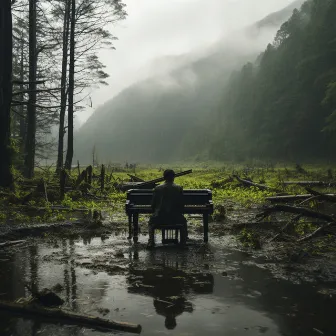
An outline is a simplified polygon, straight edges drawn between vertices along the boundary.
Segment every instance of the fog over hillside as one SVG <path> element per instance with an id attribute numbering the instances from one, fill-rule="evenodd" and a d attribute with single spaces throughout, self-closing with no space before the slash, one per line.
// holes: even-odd
<path id="1" fill-rule="evenodd" d="M 230 23 L 217 38 L 216 43 L 210 35 L 208 43 L 203 47 L 193 47 L 191 52 L 158 57 L 146 65 L 128 81 L 140 79 L 123 90 L 112 99 L 101 105 L 81 128 L 76 136 L 75 156 L 83 163 L 90 162 L 90 147 L 95 146 L 102 161 L 123 161 L 164 162 L 201 155 L 204 145 L 208 140 L 212 125 L 208 120 L 216 118 L 216 109 L 222 98 L 222 93 L 233 70 L 238 69 L 248 61 L 254 61 L 260 53 L 273 38 L 281 23 L 287 20 L 295 7 L 299 7 L 305 1 L 299 0 L 294 2 L 277 12 L 270 10 L 264 18 L 252 17 L 258 14 L 258 10 L 250 11 L 250 16 L 246 13 L 252 1 L 226 1 L 226 3 L 237 16 L 234 25 L 232 17 Z M 288 5 L 289 1 L 269 1 L 265 8 L 280 8 L 275 5 Z M 239 28 L 236 22 L 247 23 Z M 112 84 L 111 97 L 116 89 Z M 254 1 L 264 5 L 265 1 Z M 230 17 L 228 12 L 222 17 Z M 192 7 L 192 1 L 186 1 Z M 248 23 L 253 18 L 255 23 Z M 268 7 L 272 3 L 274 7 Z M 237 12 L 238 7 L 241 12 Z"/>
<path id="2" fill-rule="evenodd" d="M 189 54 L 194 54 L 195 50 L 202 53 L 211 45 L 243 27 L 247 27 L 270 14 L 291 4 L 294 0 L 210 0 L 205 2 L 201 0 L 125 0 L 128 15 L 126 20 L 111 26 L 110 30 L 119 40 L 115 42 L 116 51 L 102 50 L 99 57 L 106 66 L 106 72 L 111 75 L 107 80 L 109 86 L 94 90 L 90 95 L 93 102 L 93 106 L 87 101 L 86 110 L 79 113 L 77 117 L 78 123 L 84 123 L 95 109 L 113 97 L 123 89 L 162 70 L 152 65 L 158 60 L 162 68 L 175 66 L 172 56 L 177 56 Z"/>

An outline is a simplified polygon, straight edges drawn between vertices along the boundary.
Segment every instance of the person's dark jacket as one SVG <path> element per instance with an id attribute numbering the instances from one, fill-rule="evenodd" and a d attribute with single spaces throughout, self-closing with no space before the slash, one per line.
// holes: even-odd
<path id="1" fill-rule="evenodd" d="M 184 204 L 183 203 L 183 188 L 173 183 L 166 182 L 164 184 L 157 186 L 154 190 L 152 202 L 153 217 L 164 218 L 168 220 L 173 220 L 182 216 Z"/>

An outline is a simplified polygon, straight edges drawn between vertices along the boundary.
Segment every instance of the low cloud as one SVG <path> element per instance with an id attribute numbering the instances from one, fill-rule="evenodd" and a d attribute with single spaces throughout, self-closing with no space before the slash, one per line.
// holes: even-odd
<path id="1" fill-rule="evenodd" d="M 274 31 L 265 32 L 255 40 L 250 39 L 242 33 L 245 28 L 269 14 L 290 4 L 293 0 L 154 0 L 125 0 L 127 7 L 128 16 L 126 20 L 111 27 L 111 32 L 120 39 L 115 43 L 116 51 L 106 50 L 102 51 L 100 55 L 102 61 L 107 66 L 106 71 L 111 75 L 108 80 L 109 86 L 98 89 L 92 93 L 93 107 L 79 113 L 77 118 L 81 124 L 93 113 L 94 109 L 108 100 L 131 84 L 150 76 L 166 72 L 194 58 L 201 57 L 202 53 L 208 53 L 221 42 L 223 48 L 240 48 L 248 51 L 261 50 L 266 43 L 272 39 Z M 192 74 L 186 79 L 193 81 Z"/>

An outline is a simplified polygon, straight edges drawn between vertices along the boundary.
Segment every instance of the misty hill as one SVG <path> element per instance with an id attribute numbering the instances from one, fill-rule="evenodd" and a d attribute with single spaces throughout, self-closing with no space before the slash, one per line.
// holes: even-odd
<path id="1" fill-rule="evenodd" d="M 248 63 L 240 71 L 235 73 L 223 95 L 223 100 L 218 109 L 215 141 L 209 145 L 211 159 L 219 159 L 244 160 L 249 158 L 294 160 L 334 160 L 334 150 L 336 142 L 336 33 L 335 28 L 336 0 L 324 1 L 313 0 L 305 2 L 300 10 L 295 10 L 291 18 L 282 25 L 274 40 L 260 56 L 255 64 Z"/>
<path id="2" fill-rule="evenodd" d="M 269 16 L 255 25 L 259 35 L 253 38 L 246 36 L 244 31 L 235 35 L 233 40 L 221 41 L 200 58 L 189 55 L 179 57 L 180 66 L 175 69 L 138 83 L 124 90 L 117 96 L 100 107 L 96 111 L 82 127 L 76 136 L 75 155 L 82 162 L 90 162 L 91 157 L 90 152 L 94 144 L 101 161 L 122 161 L 165 162 L 195 157 L 207 152 L 215 129 L 214 119 L 217 115 L 219 106 L 222 106 L 223 93 L 233 70 L 238 69 L 249 60 L 255 59 L 262 49 L 261 46 L 264 42 L 263 29 L 269 34 Z M 282 11 L 271 14 L 272 21 L 281 20 L 285 21 L 290 15 L 288 7 Z M 276 30 L 273 26 L 272 31 L 273 37 Z M 295 1 L 294 7 L 302 1 Z"/>
<path id="3" fill-rule="evenodd" d="M 272 27 L 273 26 L 278 27 L 287 20 L 292 14 L 294 9 L 297 9 L 301 7 L 301 5 L 307 0 L 295 0 L 295 1 L 280 11 L 272 13 L 267 16 L 263 19 L 256 23 L 255 26 L 258 28 Z"/>

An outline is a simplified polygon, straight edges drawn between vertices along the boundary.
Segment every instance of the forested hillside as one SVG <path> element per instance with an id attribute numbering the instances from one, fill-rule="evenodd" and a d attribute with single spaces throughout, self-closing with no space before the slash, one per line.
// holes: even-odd
<path id="1" fill-rule="evenodd" d="M 249 57 L 237 56 L 237 52 L 229 53 L 217 52 L 205 58 L 184 66 L 173 71 L 168 74 L 146 80 L 130 87 L 99 109 L 95 113 L 81 129 L 79 133 L 75 138 L 77 143 L 76 152 L 81 162 L 90 162 L 92 149 L 94 145 L 101 160 L 109 160 L 122 161 L 129 160 L 157 162 L 172 161 L 188 154 L 189 147 L 187 143 L 189 136 L 194 142 L 194 134 L 198 132 L 198 139 L 207 134 L 205 130 L 209 123 L 214 109 L 218 104 L 225 84 L 232 70 L 243 64 Z M 87 148 L 88 143 L 91 147 Z"/>
<path id="2" fill-rule="evenodd" d="M 330 157 L 334 144 L 334 134 L 328 131 L 334 126 L 332 113 L 335 102 L 335 66 L 336 30 L 334 20 L 336 15 L 335 0 L 316 1 L 307 1 L 299 10 L 302 1 L 297 1 L 280 12 L 271 14 L 257 23 L 250 30 L 253 36 L 235 43 L 220 43 L 207 56 L 182 66 L 171 72 L 136 84 L 126 90 L 97 110 L 76 136 L 76 156 L 82 162 L 91 162 L 91 149 L 94 145 L 101 160 L 121 161 L 126 160 L 145 162 L 166 162 L 184 159 L 244 160 L 252 158 L 267 159 L 301 160 L 314 158 L 325 159 Z M 274 40 L 262 54 L 244 44 L 257 44 L 258 36 L 272 27 L 279 27 L 281 22 L 285 22 L 277 33 Z"/>
<path id="3" fill-rule="evenodd" d="M 291 18 L 282 25 L 273 42 L 258 59 L 257 64 L 247 63 L 242 70 L 231 77 L 230 84 L 223 97 L 218 116 L 220 120 L 217 124 L 217 140 L 211 145 L 211 157 L 217 159 L 271 158 L 294 159 L 307 159 L 318 158 L 322 159 L 333 158 L 335 139 L 334 133 L 328 131 L 333 129 L 335 120 L 336 86 L 336 0 L 315 0 L 306 2 L 300 10 L 295 10 Z"/>

